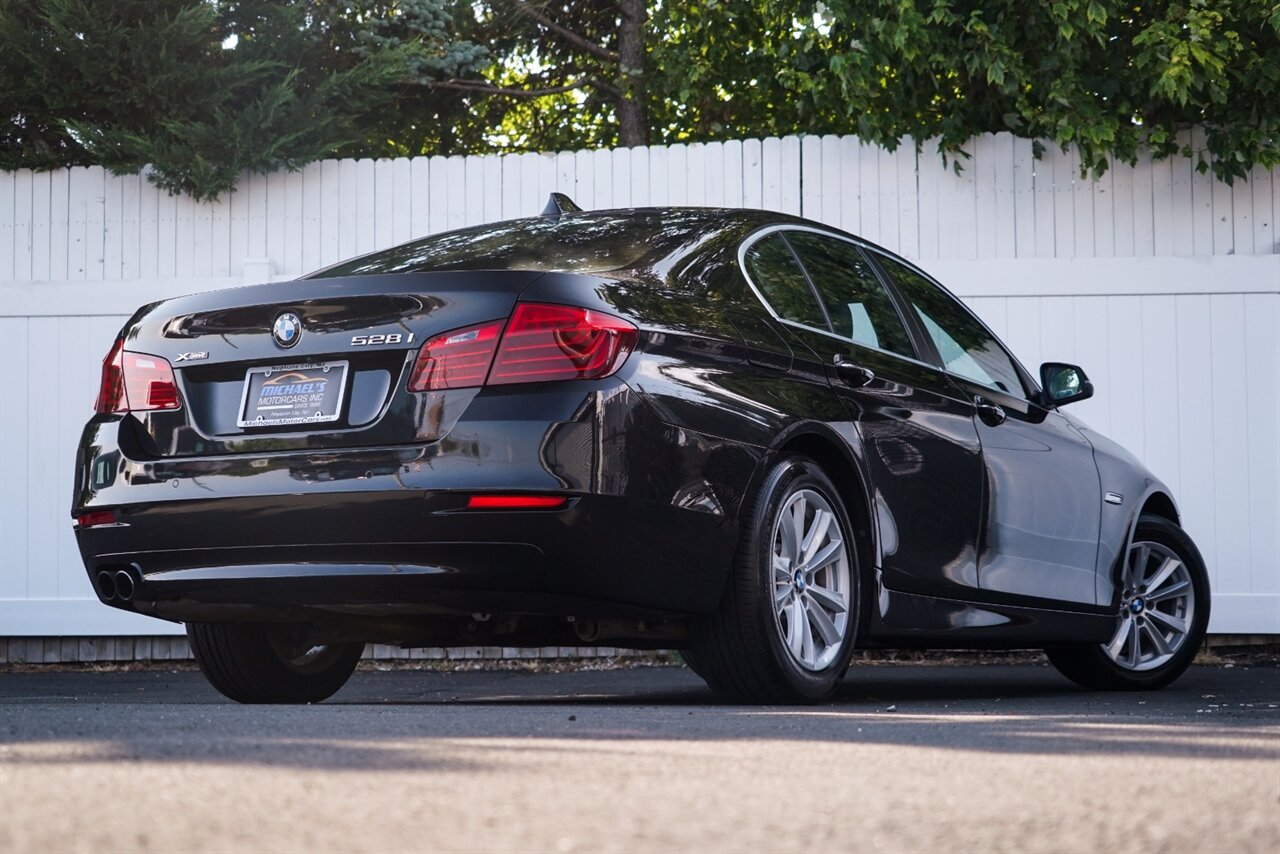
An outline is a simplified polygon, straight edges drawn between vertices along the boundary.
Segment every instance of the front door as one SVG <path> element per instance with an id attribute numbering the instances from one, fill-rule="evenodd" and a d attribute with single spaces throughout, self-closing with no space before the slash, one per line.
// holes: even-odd
<path id="1" fill-rule="evenodd" d="M 1091 447 L 1082 434 L 1057 412 L 1034 403 L 1028 381 L 999 341 L 956 299 L 916 271 L 882 255 L 878 259 L 914 311 L 919 324 L 934 349 L 933 358 L 965 396 L 975 403 L 974 424 L 981 441 L 986 493 L 978 567 L 979 587 L 986 592 L 1065 602 L 1094 604 L 1101 486 Z"/>

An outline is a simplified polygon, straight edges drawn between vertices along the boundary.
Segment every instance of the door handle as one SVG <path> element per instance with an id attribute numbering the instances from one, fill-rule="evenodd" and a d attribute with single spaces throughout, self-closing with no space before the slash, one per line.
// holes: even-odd
<path id="1" fill-rule="evenodd" d="M 979 418 L 986 424 L 993 427 L 1001 424 L 1006 420 L 1007 416 L 1003 408 L 982 396 L 976 396 L 973 401 Z"/>
<path id="2" fill-rule="evenodd" d="M 873 371 L 865 367 L 856 364 L 843 356 L 836 356 L 834 360 L 834 366 L 837 376 L 852 387 L 864 387 L 876 379 Z"/>

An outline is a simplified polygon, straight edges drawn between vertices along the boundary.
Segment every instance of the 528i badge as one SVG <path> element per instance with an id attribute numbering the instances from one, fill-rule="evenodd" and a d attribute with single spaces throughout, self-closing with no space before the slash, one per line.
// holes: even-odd
<path id="1" fill-rule="evenodd" d="M 357 335 L 351 337 L 350 346 L 354 347 L 361 346 L 371 346 L 403 344 L 412 344 L 415 339 L 414 333 L 403 334 L 399 333 L 391 333 L 389 334 Z"/>

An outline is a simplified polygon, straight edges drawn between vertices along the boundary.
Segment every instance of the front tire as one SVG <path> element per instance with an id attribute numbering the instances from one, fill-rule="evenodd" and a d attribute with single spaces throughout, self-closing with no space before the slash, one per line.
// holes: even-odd
<path id="1" fill-rule="evenodd" d="M 698 672 L 713 690 L 732 700 L 747 703 L 813 703 L 831 696 L 848 666 L 858 628 L 860 581 L 850 522 L 836 487 L 816 463 L 800 456 L 782 460 L 770 470 L 743 523 L 742 536 L 732 575 L 718 614 L 691 627 L 690 650 Z"/>
<path id="2" fill-rule="evenodd" d="M 201 671 L 213 687 L 230 699 L 247 704 L 296 704 L 320 702 L 336 693 L 353 673 L 364 648 L 362 643 L 315 645 L 302 640 L 301 627 L 288 624 L 236 623 L 188 623 L 187 632 L 193 654 Z"/>
<path id="3" fill-rule="evenodd" d="M 1105 644 L 1066 645 L 1045 650 L 1051 663 L 1067 678 L 1092 690 L 1152 690 L 1162 688 L 1180 677 L 1190 665 L 1202 643 L 1208 625 L 1210 600 L 1207 572 L 1196 546 L 1181 528 L 1163 517 L 1141 516 L 1121 573 L 1119 611 L 1113 638 Z"/>

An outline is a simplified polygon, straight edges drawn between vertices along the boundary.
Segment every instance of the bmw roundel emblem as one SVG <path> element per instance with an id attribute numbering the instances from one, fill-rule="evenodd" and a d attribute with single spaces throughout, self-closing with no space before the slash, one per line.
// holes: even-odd
<path id="1" fill-rule="evenodd" d="M 284 348 L 290 348 L 296 345 L 301 338 L 302 328 L 301 320 L 296 313 L 287 312 L 278 316 L 275 321 L 272 330 L 273 337 L 278 345 Z"/>

